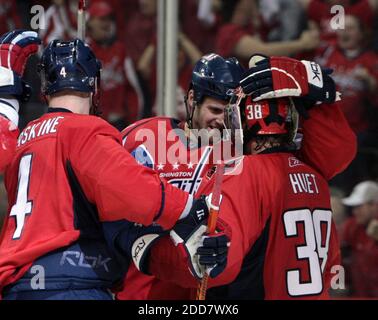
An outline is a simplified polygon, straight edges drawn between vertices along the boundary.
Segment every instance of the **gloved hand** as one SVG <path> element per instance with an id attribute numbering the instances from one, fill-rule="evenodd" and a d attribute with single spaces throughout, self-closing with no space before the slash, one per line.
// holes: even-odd
<path id="1" fill-rule="evenodd" d="M 131 248 L 131 256 L 134 263 L 138 270 L 144 273 L 149 275 L 149 256 L 150 250 L 155 242 L 162 237 L 168 234 L 169 231 L 165 231 L 162 227 L 154 224 L 146 227 L 138 224 L 134 224 L 127 232 L 127 238 L 132 239 Z"/>
<path id="2" fill-rule="evenodd" d="M 16 139 L 18 135 L 18 131 L 17 127 L 19 118 L 19 103 L 17 99 L 21 99 L 23 101 L 27 101 L 31 93 L 30 87 L 21 79 L 28 57 L 32 54 L 37 52 L 40 41 L 36 32 L 32 31 L 16 30 L 7 33 L 0 37 L 0 143 L 0 172 L 3 170 L 13 156 L 16 145 Z"/>
<path id="3" fill-rule="evenodd" d="M 15 30 L 7 33 L 0 37 L 0 58 L 1 56 L 0 65 L 3 67 L 10 69 L 16 73 L 20 76 L 22 76 L 27 62 L 27 60 L 30 56 L 38 51 L 38 46 L 41 42 L 38 35 L 35 31 L 20 30 Z"/>
<path id="4" fill-rule="evenodd" d="M 330 76 L 333 70 L 321 68 L 317 63 L 303 60 L 301 61 L 295 59 L 284 57 L 267 57 L 259 55 L 255 55 L 250 58 L 249 68 L 245 73 L 239 83 L 243 90 L 244 94 L 250 95 L 255 102 L 264 99 L 283 97 L 300 97 L 304 98 L 313 105 L 320 102 L 328 103 L 332 103 L 340 99 L 340 94 L 336 91 L 336 87 L 334 81 Z"/>
<path id="5" fill-rule="evenodd" d="M 22 101 L 26 101 L 30 98 L 31 92 L 30 86 L 29 86 L 21 79 L 28 59 L 31 55 L 37 52 L 38 46 L 41 42 L 36 31 L 16 30 L 7 33 L 0 37 L 0 96 L 13 96 Z"/>
<path id="6" fill-rule="evenodd" d="M 226 268 L 229 239 L 223 231 L 210 235 L 205 235 L 207 228 L 207 220 L 209 213 L 208 206 L 205 198 L 203 196 L 195 201 L 189 214 L 186 218 L 178 221 L 170 232 L 171 238 L 182 254 L 187 260 L 190 272 L 198 279 L 201 279 L 206 271 L 212 278 L 217 276 Z"/>
<path id="7" fill-rule="evenodd" d="M 200 266 L 205 267 L 205 271 L 211 278 L 215 278 L 223 272 L 226 267 L 227 263 L 228 247 L 229 249 L 230 242 L 229 238 L 226 234 L 222 224 L 219 219 L 216 226 L 216 233 L 203 236 L 202 242 L 197 250 L 198 259 Z M 203 277 L 203 274 L 200 274 L 201 278 Z"/>

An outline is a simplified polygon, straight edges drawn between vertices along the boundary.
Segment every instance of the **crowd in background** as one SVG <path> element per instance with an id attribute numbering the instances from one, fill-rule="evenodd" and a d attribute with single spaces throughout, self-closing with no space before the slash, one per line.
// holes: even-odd
<path id="1" fill-rule="evenodd" d="M 185 119 L 184 97 L 189 85 L 193 65 L 205 53 L 215 52 L 226 57 L 235 56 L 245 67 L 253 52 L 268 55 L 285 55 L 300 59 L 315 60 L 322 66 L 333 69 L 333 77 L 342 95 L 341 108 L 358 138 L 358 154 L 348 169 L 331 181 L 332 205 L 342 247 L 343 263 L 346 268 L 346 290 L 335 291 L 335 295 L 358 297 L 378 297 L 378 185 L 373 181 L 378 181 L 378 18 L 378 0 L 178 0 L 180 4 L 179 8 L 177 110 L 177 118 Z M 156 115 L 156 92 L 157 0 L 89 0 L 87 30 L 87 42 L 102 62 L 101 95 L 102 116 L 120 130 L 139 119 Z M 16 28 L 31 28 L 30 23 L 32 16 L 31 9 L 33 5 L 42 5 L 45 10 L 45 25 L 38 30 L 44 45 L 54 39 L 68 39 L 76 37 L 77 0 L 32 0 L 26 1 L 0 0 L 0 34 Z M 26 79 L 35 89 L 31 101 L 22 107 L 20 127 L 45 112 L 45 105 L 38 89 L 37 62 L 38 57 L 33 57 L 27 69 Z M 6 211 L 5 191 L 0 180 L 0 217 Z M 335 5 L 342 5 L 345 11 L 344 18 L 341 22 L 337 15 L 340 11 Z"/>

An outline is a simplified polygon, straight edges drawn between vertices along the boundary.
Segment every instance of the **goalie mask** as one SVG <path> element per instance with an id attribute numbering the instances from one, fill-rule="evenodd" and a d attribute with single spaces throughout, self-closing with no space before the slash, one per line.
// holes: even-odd
<path id="1" fill-rule="evenodd" d="M 248 142 L 254 137 L 262 135 L 288 135 L 288 142 L 292 142 L 296 134 L 298 125 L 298 114 L 291 98 L 285 98 L 267 99 L 256 102 L 253 102 L 250 96 L 242 100 L 240 96 L 235 98 L 236 102 L 231 104 L 226 108 L 225 115 L 225 122 L 232 138 L 235 140 L 237 136 L 242 136 L 242 142 Z M 242 130 L 242 135 L 237 133 Z"/>

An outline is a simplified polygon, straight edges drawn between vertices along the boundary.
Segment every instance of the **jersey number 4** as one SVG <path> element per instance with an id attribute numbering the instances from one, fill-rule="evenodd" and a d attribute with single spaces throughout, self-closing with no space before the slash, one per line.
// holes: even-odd
<path id="1" fill-rule="evenodd" d="M 313 295 L 321 293 L 323 289 L 323 285 L 322 274 L 326 265 L 330 238 L 332 213 L 330 210 L 318 209 L 314 210 L 312 214 L 309 209 L 300 209 L 296 210 L 291 210 L 284 213 L 283 218 L 286 237 L 298 237 L 298 223 L 303 224 L 305 244 L 296 247 L 296 255 L 298 260 L 307 260 L 309 265 L 309 272 L 310 280 L 302 283 L 299 269 L 288 270 L 286 274 L 287 288 L 290 296 L 296 296 Z M 325 237 L 322 236 L 325 230 Z"/>
<path id="2" fill-rule="evenodd" d="M 19 165 L 18 182 L 18 186 L 16 202 L 11 208 L 10 217 L 14 216 L 16 220 L 16 228 L 12 238 L 15 240 L 20 238 L 25 222 L 25 216 L 31 214 L 32 210 L 32 201 L 28 200 L 28 195 L 30 178 L 32 159 L 32 154 L 28 154 L 23 156 L 21 160 Z"/>

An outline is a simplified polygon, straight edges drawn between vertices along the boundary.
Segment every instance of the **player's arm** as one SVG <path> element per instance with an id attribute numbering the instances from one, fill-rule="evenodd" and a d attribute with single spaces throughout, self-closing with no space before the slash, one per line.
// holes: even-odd
<path id="1" fill-rule="evenodd" d="M 134 263 L 137 269 L 146 274 L 151 275 L 149 271 L 149 261 L 151 250 L 160 239 L 166 236 L 169 241 L 174 243 L 172 250 L 183 264 L 186 270 L 190 271 L 191 277 L 202 278 L 206 267 L 210 277 L 216 277 L 224 270 L 227 260 L 229 241 L 228 237 L 223 230 L 218 229 L 218 233 L 210 235 L 204 235 L 206 229 L 208 213 L 205 197 L 199 197 L 194 203 L 187 217 L 177 222 L 171 231 L 164 230 L 157 224 L 146 226 L 139 225 L 125 220 L 121 221 L 103 223 L 104 234 L 109 246 L 119 255 L 129 257 Z"/>
<path id="2" fill-rule="evenodd" d="M 327 104 L 322 104 L 310 110 L 308 119 L 303 121 L 303 136 L 302 145 L 297 155 L 303 161 L 311 166 L 323 175 L 322 176 L 328 180 L 332 178 L 347 168 L 356 155 L 357 149 L 357 142 L 355 134 L 350 127 L 341 110 L 339 103 L 335 103 L 331 105 Z"/>
<path id="3" fill-rule="evenodd" d="M 18 135 L 19 105 L 19 101 L 26 102 L 30 96 L 30 88 L 22 79 L 23 74 L 28 57 L 37 51 L 40 41 L 35 31 L 16 30 L 7 33 L 0 37 L 0 130 L 0 172 L 2 172 L 13 156 L 16 146 L 16 140 Z"/>
<path id="4" fill-rule="evenodd" d="M 120 133 L 101 119 L 93 118 L 90 125 L 84 127 L 82 119 L 75 121 L 67 121 L 64 125 L 72 127 L 68 130 L 63 129 L 62 139 L 67 157 L 89 201 L 96 203 L 101 221 L 112 221 L 125 219 L 145 225 L 149 225 L 155 222 L 169 230 L 179 218 L 188 214 L 193 199 L 186 193 L 172 186 L 161 180 L 156 172 L 138 164 L 128 152 L 122 147 Z"/>
<path id="5" fill-rule="evenodd" d="M 295 104 L 300 114 L 304 118 L 303 127 L 304 137 L 302 147 L 298 155 L 301 159 L 319 171 L 326 179 L 330 179 L 345 169 L 353 159 L 356 153 L 356 138 L 341 111 L 340 107 L 336 101 L 340 99 L 334 81 L 330 75 L 333 70 L 321 68 L 317 63 L 309 61 L 301 61 L 285 57 L 277 57 L 263 58 L 255 56 L 251 58 L 250 64 L 251 68 L 247 71 L 240 83 L 245 94 L 250 95 L 256 101 L 266 98 L 291 97 L 295 98 Z"/>
<path id="6" fill-rule="evenodd" d="M 226 264 L 222 272 L 215 278 L 209 278 L 209 286 L 217 286 L 226 284 L 232 282 L 240 271 L 243 259 L 251 244 L 250 240 L 253 236 L 254 231 L 250 229 L 253 224 L 243 223 L 244 219 L 241 215 L 248 212 L 248 218 L 251 218 L 252 206 L 248 205 L 248 210 L 238 210 L 241 206 L 236 206 L 235 199 L 240 199 L 244 196 L 239 194 L 235 196 L 235 190 L 241 190 L 235 187 L 240 181 L 235 177 L 225 176 L 222 187 L 222 200 L 220 206 L 219 216 L 217 222 L 217 229 L 227 235 L 230 242 L 228 249 Z M 179 252 L 168 235 L 159 239 L 152 247 L 150 253 L 148 267 L 148 273 L 153 275 L 162 280 L 173 282 L 181 287 L 196 288 L 199 282 L 194 278 L 187 265 L 187 261 Z M 206 194 L 210 193 L 212 189 L 214 181 L 211 179 L 209 183 L 202 183 L 198 192 Z"/>

